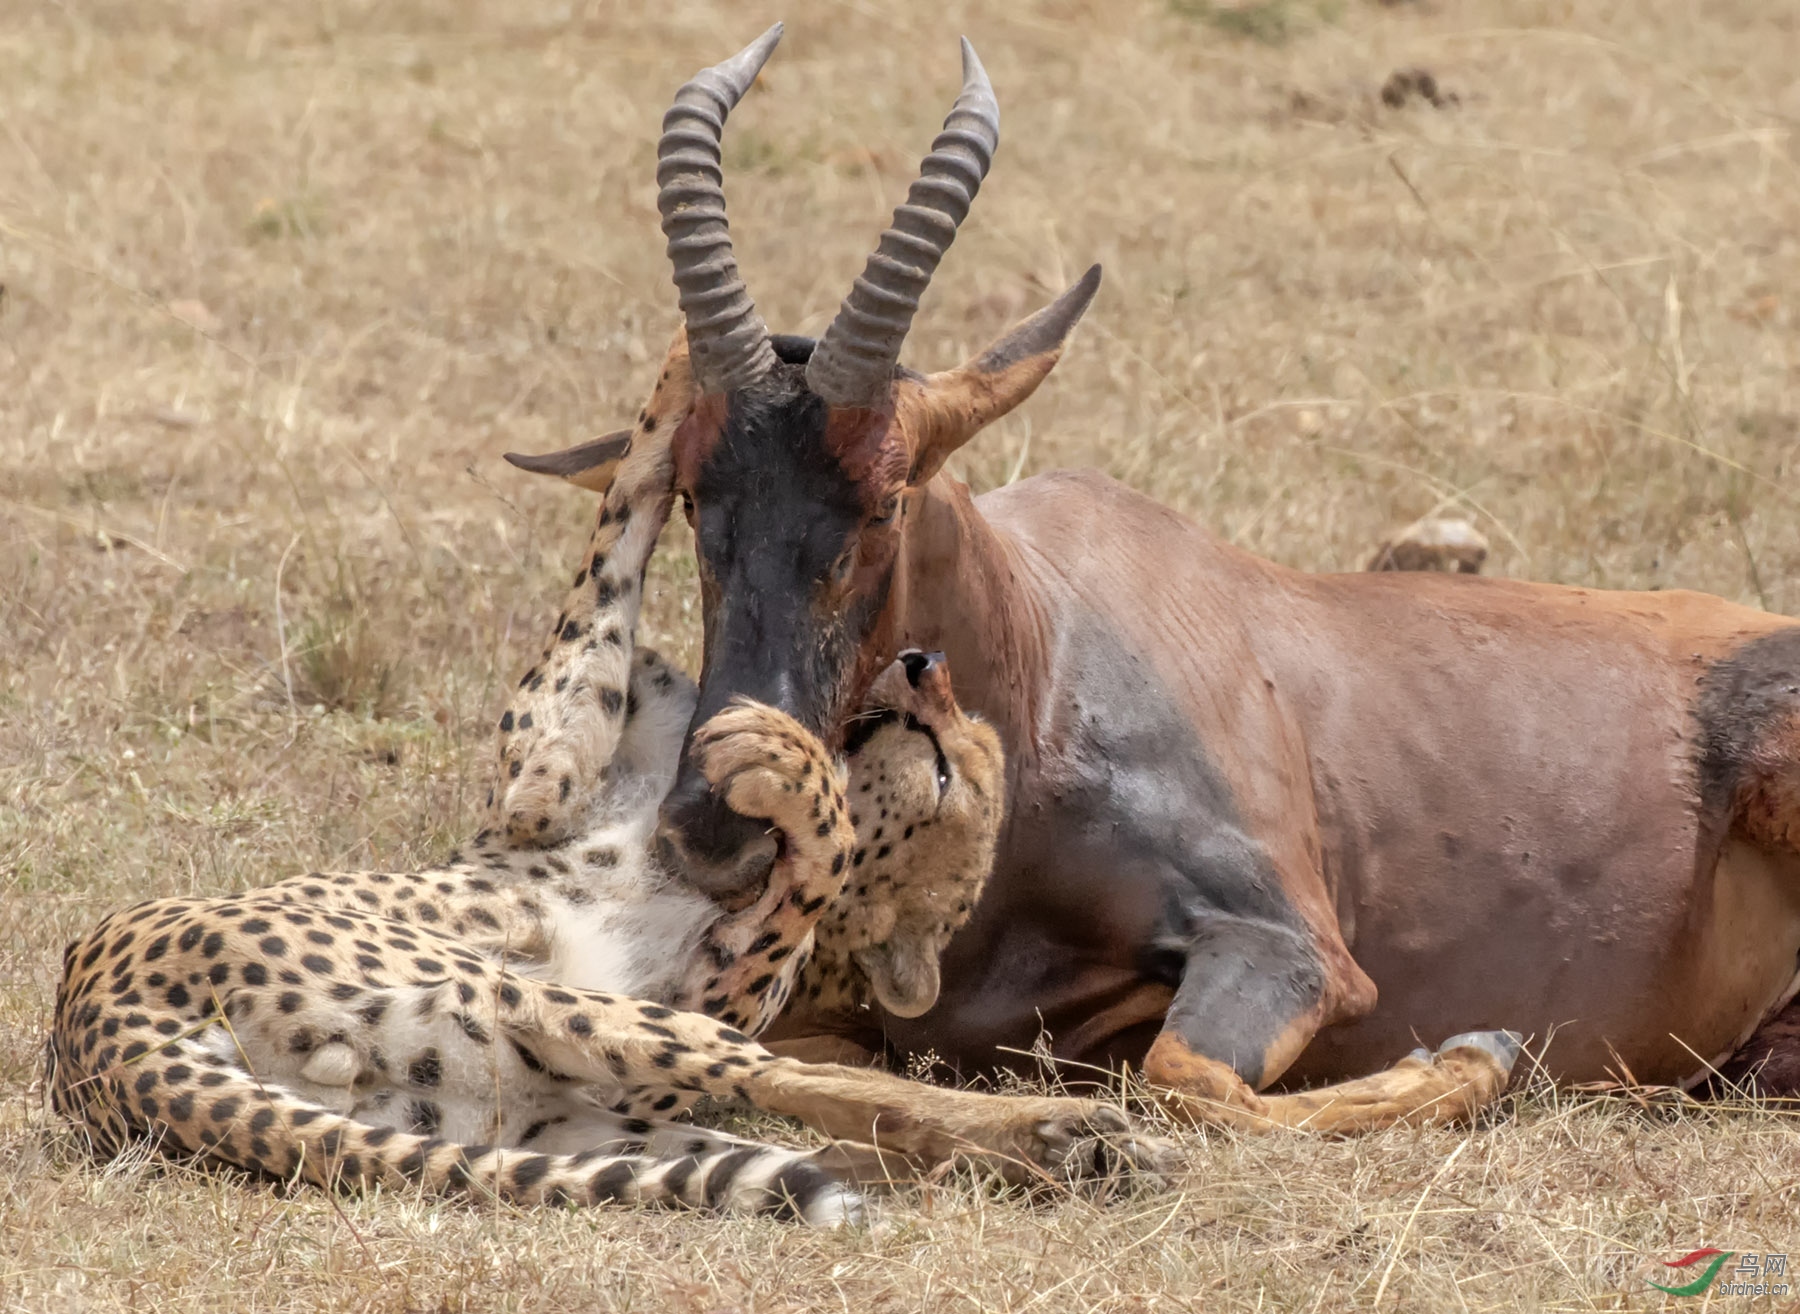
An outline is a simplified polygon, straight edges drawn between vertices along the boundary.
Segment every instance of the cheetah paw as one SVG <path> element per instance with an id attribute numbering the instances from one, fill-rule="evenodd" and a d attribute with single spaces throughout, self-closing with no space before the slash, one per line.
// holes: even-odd
<path id="1" fill-rule="evenodd" d="M 841 805 L 841 782 L 818 740 L 786 714 L 758 703 L 738 702 L 712 717 L 695 733 L 694 752 L 703 774 L 733 810 L 744 816 L 770 819 L 778 825 L 819 818 L 812 801 L 822 793 L 839 823 L 849 826 Z"/>
<path id="2" fill-rule="evenodd" d="M 578 753 L 564 741 L 542 739 L 517 747 L 515 760 L 521 764 L 521 775 L 505 781 L 497 804 L 495 820 L 513 848 L 540 848 L 553 846 L 568 838 L 589 798 L 592 783 Z"/>
<path id="3" fill-rule="evenodd" d="M 1130 1180 L 1133 1184 L 1154 1189 L 1165 1188 L 1177 1165 L 1177 1149 L 1172 1142 L 1140 1133 L 1124 1113 L 1112 1105 L 1086 1101 L 1070 1101 L 1076 1106 L 1039 1121 L 1033 1131 L 1041 1148 L 1037 1162 L 1070 1183 L 1118 1183 Z"/>

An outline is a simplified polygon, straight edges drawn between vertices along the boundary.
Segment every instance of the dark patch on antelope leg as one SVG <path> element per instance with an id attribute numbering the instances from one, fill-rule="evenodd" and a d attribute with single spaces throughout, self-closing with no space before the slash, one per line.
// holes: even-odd
<path id="1" fill-rule="evenodd" d="M 1214 913 L 1200 918 L 1187 951 L 1186 965 L 1157 1044 L 1173 1034 L 1189 1052 L 1224 1064 L 1253 1091 L 1278 1078 L 1316 1032 L 1327 985 L 1325 971 L 1304 935 L 1290 927 Z"/>
<path id="2" fill-rule="evenodd" d="M 1243 1062 L 1252 1085 L 1263 1077 L 1263 1053 L 1285 1025 L 1315 1008 L 1330 978 L 1265 840 L 1245 822 L 1237 779 L 1154 670 L 1097 621 L 1065 617 L 1059 651 L 1059 701 L 1034 732 L 1036 749 L 1009 743 L 1009 815 L 992 876 L 969 922 L 948 945 L 941 961 L 942 989 L 937 1006 L 917 1019 L 882 1018 L 891 1047 L 905 1054 L 932 1052 L 966 1076 L 1004 1066 L 1048 1030 L 1056 1059 L 1091 1065 L 1140 1060 L 1155 1025 L 1121 1014 L 1111 1035 L 1089 1024 L 1136 987 L 1165 987 L 1192 1000 L 1194 1045 L 1227 1063 Z M 1233 967 L 1234 937 L 1248 957 Z M 948 635 L 907 636 L 935 646 Z"/>

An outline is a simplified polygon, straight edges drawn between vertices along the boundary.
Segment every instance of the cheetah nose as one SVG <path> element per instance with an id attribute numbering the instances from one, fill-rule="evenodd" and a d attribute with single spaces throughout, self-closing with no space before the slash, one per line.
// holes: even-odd
<path id="1" fill-rule="evenodd" d="M 921 680 L 929 673 L 944 664 L 946 659 L 941 651 L 927 653 L 917 649 L 908 649 L 898 653 L 898 659 L 903 665 L 909 685 L 915 689 L 919 689 Z"/>

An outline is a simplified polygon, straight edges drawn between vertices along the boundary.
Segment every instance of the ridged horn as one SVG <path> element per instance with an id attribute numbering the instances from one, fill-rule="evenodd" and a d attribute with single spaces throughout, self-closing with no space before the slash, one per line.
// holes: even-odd
<path id="1" fill-rule="evenodd" d="M 988 170 L 999 138 L 999 110 L 990 82 L 969 40 L 962 40 L 963 88 L 907 196 L 808 362 L 806 377 L 810 389 L 832 406 L 876 406 L 885 398 L 901 349 L 922 296 L 940 260 L 950 246 Z"/>
<path id="2" fill-rule="evenodd" d="M 725 120 L 749 87 L 783 35 L 783 24 L 778 23 L 730 59 L 702 71 L 681 87 L 664 117 L 658 149 L 658 205 L 683 314 L 694 375 L 702 393 L 726 392 L 750 385 L 769 371 L 777 361 L 765 323 L 757 313 L 737 267 L 731 244 L 722 189 L 721 140 Z"/>

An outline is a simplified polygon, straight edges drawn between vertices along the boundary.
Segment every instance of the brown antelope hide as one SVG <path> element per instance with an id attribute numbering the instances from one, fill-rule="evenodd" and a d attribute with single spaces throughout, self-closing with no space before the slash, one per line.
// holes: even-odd
<path id="1" fill-rule="evenodd" d="M 1095 472 L 1050 472 L 976 497 L 942 470 L 947 457 L 1040 385 L 1099 286 L 1099 268 L 963 366 L 921 375 L 897 360 L 920 297 L 983 181 L 999 136 L 996 98 L 966 42 L 963 89 L 907 197 L 821 339 L 772 335 L 757 314 L 733 259 L 720 184 L 723 122 L 776 44 L 779 28 L 682 87 L 664 121 L 656 177 L 684 326 L 675 479 L 699 557 L 705 646 L 695 727 L 739 697 L 771 704 L 831 741 L 892 653 L 908 646 L 947 653 L 962 702 L 998 728 L 1007 752 L 1009 813 L 985 893 L 942 957 L 940 1000 L 917 1017 L 870 1009 L 831 1038 L 888 1058 L 932 1053 L 966 1074 L 1008 1064 L 1043 1038 L 1070 1074 L 1129 1063 L 1193 1120 L 1345 1130 L 1466 1114 L 1503 1090 L 1524 1036 L 1537 1037 L 1544 1070 L 1558 1079 L 1692 1083 L 1737 1054 L 1790 1047 L 1800 941 L 1800 626 L 1692 592 L 1615 593 L 1433 573 L 1302 574 L 1237 551 L 1170 510 Z M 731 812 L 690 760 L 661 808 L 660 844 L 698 889 L 728 908 L 756 897 L 778 855 L 764 825 Z"/>

